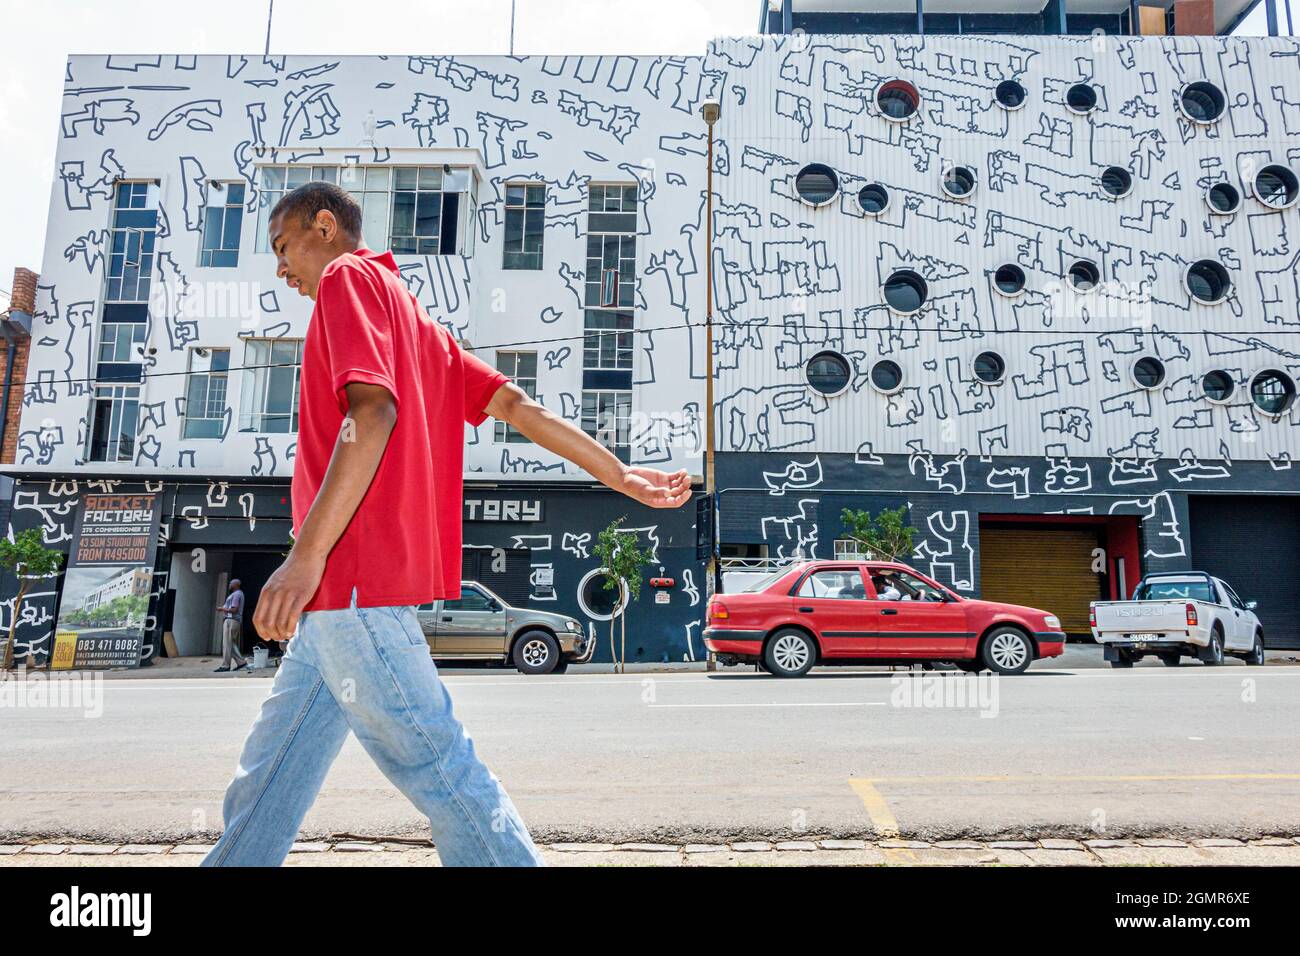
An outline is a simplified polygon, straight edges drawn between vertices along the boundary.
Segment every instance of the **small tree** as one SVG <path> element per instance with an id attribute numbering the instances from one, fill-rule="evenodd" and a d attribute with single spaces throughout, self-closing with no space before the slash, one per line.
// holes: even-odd
<path id="1" fill-rule="evenodd" d="M 610 622 L 611 653 L 615 660 L 618 673 L 624 672 L 626 636 L 624 605 L 622 601 L 624 585 L 628 591 L 629 602 L 638 598 L 640 593 L 643 567 L 649 561 L 650 555 L 647 549 L 642 548 L 639 540 L 634 532 L 622 530 L 620 526 L 626 517 L 621 517 L 604 528 L 599 534 L 593 550 L 606 573 L 605 589 L 616 591 L 615 603 Z M 619 622 L 622 640 L 622 651 L 616 651 L 614 644 L 614 626 L 616 618 Z"/>
<path id="2" fill-rule="evenodd" d="M 867 552 L 874 558 L 890 561 L 895 561 L 911 557 L 913 550 L 912 542 L 915 530 L 907 521 L 907 507 L 903 505 L 895 509 L 884 509 L 874 518 L 869 510 L 843 509 L 841 516 L 846 536 L 862 544 Z"/>
<path id="3" fill-rule="evenodd" d="M 0 539 L 0 568 L 14 574 L 18 581 L 18 590 L 14 600 L 9 631 L 3 658 L 3 668 L 7 670 L 15 666 L 14 651 L 17 626 L 25 598 L 35 582 L 57 573 L 63 557 L 61 552 L 44 548 L 39 529 L 32 528 L 19 533 L 14 540 Z"/>

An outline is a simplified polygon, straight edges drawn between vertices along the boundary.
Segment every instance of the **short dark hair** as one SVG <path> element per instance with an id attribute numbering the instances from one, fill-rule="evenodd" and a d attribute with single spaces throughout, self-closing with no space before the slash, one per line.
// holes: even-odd
<path id="1" fill-rule="evenodd" d="M 360 238 L 362 233 L 362 209 L 355 199 L 344 189 L 334 184 L 321 181 L 312 181 L 294 189 L 283 196 L 272 209 L 270 218 L 295 216 L 302 228 L 310 228 L 318 212 L 323 209 L 330 211 L 343 231 L 353 238 Z"/>

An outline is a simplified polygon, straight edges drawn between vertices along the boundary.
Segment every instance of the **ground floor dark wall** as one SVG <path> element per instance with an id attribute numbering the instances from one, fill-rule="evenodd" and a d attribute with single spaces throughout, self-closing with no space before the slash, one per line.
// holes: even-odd
<path id="1" fill-rule="evenodd" d="M 980 527 L 982 516 L 1103 515 L 1136 517 L 1140 568 L 1129 570 L 1130 590 L 1143 572 L 1188 569 L 1209 561 L 1209 548 L 1202 543 L 1199 556 L 1193 549 L 1190 500 L 1219 495 L 1250 495 L 1264 512 L 1271 501 L 1290 509 L 1300 500 L 1300 469 L 1287 462 L 1250 462 L 989 457 L 916 453 L 909 455 L 855 455 L 771 453 L 726 454 L 717 458 L 721 543 L 766 545 L 768 556 L 832 557 L 834 539 L 845 536 L 842 508 L 878 510 L 906 505 L 915 536 L 909 564 L 965 595 L 980 597 Z M 1281 625 L 1291 609 L 1261 604 L 1259 611 L 1271 647 L 1300 646 L 1300 635 Z M 1241 569 L 1217 552 L 1211 570 L 1227 578 L 1246 600 L 1252 599 L 1254 573 Z M 1279 524 L 1271 532 L 1260 528 L 1253 547 L 1273 553 L 1291 548 L 1291 566 L 1300 547 L 1286 539 L 1286 526 Z M 1279 623 L 1269 635 L 1269 619 Z"/>
<path id="2" fill-rule="evenodd" d="M 651 554 L 640 596 L 625 611 L 627 660 L 660 662 L 704 659 L 700 630 L 705 600 L 703 562 L 696 560 L 693 505 L 672 511 L 649 509 L 602 487 L 540 487 L 521 484 L 485 486 L 467 485 L 463 543 L 485 555 L 481 567 L 523 559 L 528 561 L 526 605 L 575 616 L 600 636 L 595 661 L 611 661 L 609 623 L 601 605 L 611 594 L 600 589 L 593 549 L 599 530 L 620 517 Z M 159 546 L 145 640 L 145 657 L 160 654 L 172 559 L 203 561 L 206 551 L 235 552 L 232 570 L 244 579 L 251 613 L 264 576 L 290 547 L 291 510 L 288 483 L 260 481 L 129 481 L 69 475 L 18 479 L 14 488 L 8 533 L 39 527 L 46 546 L 67 553 L 82 496 L 88 492 L 161 491 L 163 504 Z M 52 646 L 62 576 L 32 590 L 21 611 L 15 650 L 20 659 L 30 650 L 41 663 Z M 0 580 L 0 626 L 8 633 L 17 583 L 10 577 Z M 666 603 L 657 602 L 650 577 L 673 578 Z M 246 621 L 245 646 L 257 637 Z"/>

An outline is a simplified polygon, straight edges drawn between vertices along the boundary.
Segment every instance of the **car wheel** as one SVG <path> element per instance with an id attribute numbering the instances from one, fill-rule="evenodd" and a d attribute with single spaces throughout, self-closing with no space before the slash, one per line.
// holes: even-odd
<path id="1" fill-rule="evenodd" d="M 800 677 L 807 673 L 816 661 L 816 648 L 809 636 L 801 631 L 790 629 L 777 632 L 769 641 L 764 651 L 763 661 L 766 671 L 778 677 Z"/>
<path id="2" fill-rule="evenodd" d="M 1181 656 L 1176 653 L 1166 653 L 1158 655 L 1165 666 L 1172 667 L 1176 667 L 1181 665 Z"/>
<path id="3" fill-rule="evenodd" d="M 1111 661 L 1112 668 L 1132 668 L 1134 664 L 1133 658 L 1126 652 L 1121 649 L 1117 651 L 1118 659 Z"/>
<path id="4" fill-rule="evenodd" d="M 551 673 L 558 674 L 566 673 L 569 667 L 569 661 L 560 660 L 551 671 Z"/>
<path id="5" fill-rule="evenodd" d="M 1223 636 L 1221 631 L 1215 629 L 1212 633 L 1208 649 L 1209 653 L 1207 657 L 1203 658 L 1203 663 L 1207 666 L 1218 666 L 1222 664 L 1224 659 L 1223 644 Z"/>
<path id="6" fill-rule="evenodd" d="M 1033 645 L 1025 634 L 1016 628 L 1004 627 L 993 631 L 984 641 L 980 654 L 983 665 L 997 674 L 1018 674 L 1024 672 L 1032 661 L 1034 656 Z"/>
<path id="7" fill-rule="evenodd" d="M 1258 666 L 1265 664 L 1265 654 L 1262 633 L 1257 631 L 1254 640 L 1251 651 L 1243 658 L 1248 665 Z"/>
<path id="8" fill-rule="evenodd" d="M 549 634 L 540 630 L 530 630 L 521 635 L 515 642 L 512 653 L 512 659 L 515 666 L 522 674 L 544 674 L 552 672 L 559 663 L 559 649 L 556 640 Z"/>

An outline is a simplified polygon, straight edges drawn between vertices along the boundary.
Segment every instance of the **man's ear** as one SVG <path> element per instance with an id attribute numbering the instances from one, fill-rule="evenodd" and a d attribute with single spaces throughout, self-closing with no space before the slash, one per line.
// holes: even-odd
<path id="1" fill-rule="evenodd" d="M 331 243 L 337 234 L 338 230 L 337 220 L 329 210 L 321 209 L 316 214 L 315 227 L 325 243 Z"/>

